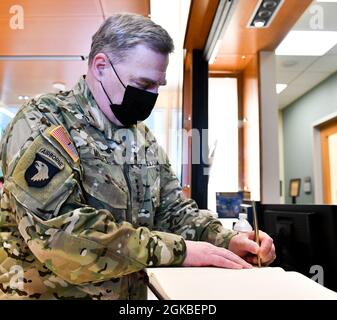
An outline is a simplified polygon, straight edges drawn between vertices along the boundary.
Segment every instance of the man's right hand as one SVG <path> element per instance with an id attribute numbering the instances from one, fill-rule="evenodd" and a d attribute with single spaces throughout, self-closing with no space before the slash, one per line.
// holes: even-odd
<path id="1" fill-rule="evenodd" d="M 226 268 L 235 269 L 252 268 L 252 265 L 251 265 L 237 255 L 230 251 L 224 248 L 217 247 L 207 242 L 189 241 L 185 239 L 187 254 L 182 266 L 187 267 L 201 267 L 212 266 Z"/>

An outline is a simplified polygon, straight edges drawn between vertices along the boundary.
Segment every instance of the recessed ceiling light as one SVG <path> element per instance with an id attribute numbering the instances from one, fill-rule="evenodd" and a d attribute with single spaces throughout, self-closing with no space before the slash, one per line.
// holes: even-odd
<path id="1" fill-rule="evenodd" d="M 322 56 L 337 44 L 337 31 L 290 31 L 288 34 L 275 51 L 276 55 L 288 55 L 311 56 Z"/>
<path id="2" fill-rule="evenodd" d="M 29 100 L 29 96 L 24 95 L 26 96 L 20 95 L 18 97 L 19 100 Z"/>
<path id="3" fill-rule="evenodd" d="M 271 11 L 267 10 L 261 10 L 258 14 L 259 17 L 263 19 L 265 19 L 269 17 L 272 13 Z"/>
<path id="4" fill-rule="evenodd" d="M 264 27 L 265 23 L 265 21 L 263 20 L 256 20 L 255 22 L 254 20 L 254 25 L 256 28 L 260 28 Z"/>
<path id="5" fill-rule="evenodd" d="M 285 0 L 260 0 L 249 21 L 247 27 L 250 28 L 267 28 L 272 22 L 272 21 L 275 17 L 277 12 L 280 8 L 284 1 Z"/>
<path id="6" fill-rule="evenodd" d="M 279 94 L 284 90 L 287 88 L 287 84 L 276 84 L 276 90 L 277 94 Z"/>
<path id="7" fill-rule="evenodd" d="M 266 0 L 263 4 L 262 6 L 267 9 L 272 9 L 276 7 L 277 3 L 277 2 L 270 0 Z"/>
<path id="8" fill-rule="evenodd" d="M 298 65 L 299 62 L 296 60 L 290 59 L 288 59 L 282 62 L 282 66 L 285 68 L 290 68 L 295 66 Z"/>

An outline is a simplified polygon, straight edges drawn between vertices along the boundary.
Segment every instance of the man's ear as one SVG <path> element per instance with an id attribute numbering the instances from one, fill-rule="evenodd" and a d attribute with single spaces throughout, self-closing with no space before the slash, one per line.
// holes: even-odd
<path id="1" fill-rule="evenodd" d="M 98 53 L 93 59 L 90 67 L 92 72 L 92 73 L 97 81 L 102 81 L 103 78 L 105 73 L 108 66 L 107 63 L 107 59 L 106 55 L 102 53 Z"/>

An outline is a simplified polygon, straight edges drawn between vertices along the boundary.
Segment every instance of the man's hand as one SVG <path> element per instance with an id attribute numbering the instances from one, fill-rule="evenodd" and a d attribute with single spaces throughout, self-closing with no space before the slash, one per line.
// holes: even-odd
<path id="1" fill-rule="evenodd" d="M 226 249 L 218 247 L 206 242 L 202 242 L 190 241 L 185 240 L 186 245 L 187 249 L 187 254 L 182 266 L 189 267 L 202 267 L 211 266 L 236 269 L 248 268 L 252 268 L 252 266 L 244 260 L 232 252 Z"/>
<path id="2" fill-rule="evenodd" d="M 257 265 L 257 254 L 259 254 L 263 265 L 268 265 L 272 263 L 276 258 L 275 249 L 272 238 L 267 234 L 259 230 L 260 248 L 254 240 L 254 231 L 247 233 L 240 233 L 232 238 L 229 243 L 228 249 L 244 259 L 248 262 Z"/>

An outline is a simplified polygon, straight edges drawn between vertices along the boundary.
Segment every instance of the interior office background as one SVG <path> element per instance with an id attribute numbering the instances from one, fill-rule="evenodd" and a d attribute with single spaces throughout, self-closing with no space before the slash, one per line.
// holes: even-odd
<path id="1" fill-rule="evenodd" d="M 2 132 L 25 100 L 40 94 L 61 89 L 70 90 L 81 74 L 85 73 L 87 61 L 81 61 L 89 52 L 91 37 L 102 21 L 113 12 L 130 11 L 147 15 L 167 29 L 174 39 L 176 48 L 168 68 L 168 86 L 162 89 L 154 112 L 146 122 L 168 153 L 175 171 L 184 186 L 182 167 L 184 160 L 183 136 L 177 133 L 183 126 L 183 66 L 186 56 L 184 44 L 190 11 L 193 1 L 188 0 L 160 1 L 106 1 L 102 0 L 68 1 L 21 1 L 18 8 L 15 1 L 5 0 L 0 3 L 1 30 L 0 67 L 0 124 Z M 317 189 L 323 191 L 322 173 L 317 174 L 323 161 L 317 164 L 317 158 L 321 157 L 320 147 L 315 144 L 315 128 L 334 118 L 337 111 L 337 56 L 336 39 L 337 25 L 336 21 L 337 1 L 313 1 L 283 38 L 284 42 L 293 31 L 328 32 L 330 47 L 326 52 L 313 53 L 301 43 L 301 53 L 278 53 L 277 49 L 271 52 L 273 65 L 270 76 L 273 81 L 274 92 L 277 102 L 278 124 L 278 195 L 276 203 L 291 203 L 292 199 L 289 195 L 290 179 L 301 179 L 300 192 L 296 203 L 324 203 L 324 195 L 317 196 Z M 238 135 L 242 126 L 255 126 L 257 133 L 260 120 L 254 116 L 239 119 L 238 78 L 228 77 L 216 78 L 209 76 L 209 153 L 213 155 L 213 165 L 210 172 L 208 188 L 208 207 L 216 211 L 215 192 L 235 192 L 242 189 L 252 192 L 252 197 L 258 201 L 262 198 L 259 172 L 251 169 L 250 186 L 240 185 L 238 169 L 240 165 Z M 335 140 L 332 136 L 330 151 L 330 175 L 331 203 L 337 203 L 336 171 Z M 214 57 L 213 63 L 221 58 L 221 49 Z M 257 152 L 259 146 L 252 141 L 250 147 Z M 321 45 L 312 40 L 311 48 Z M 258 1 L 252 0 L 252 7 L 256 7 Z M 257 166 L 264 170 L 260 160 Z M 285 0 L 285 6 L 293 0 Z M 212 60 L 208 66 L 212 71 Z M 251 59 L 247 53 L 246 61 Z M 68 33 L 59 32 L 66 29 Z M 20 12 L 23 18 L 20 22 Z"/>
<path id="2" fill-rule="evenodd" d="M 146 122 L 168 154 L 175 172 L 181 177 L 182 139 L 176 134 L 181 126 L 182 104 L 181 98 L 184 30 L 186 26 L 190 1 L 132 0 L 126 1 L 112 0 L 64 0 L 58 1 L 52 0 L 42 1 L 38 0 L 26 1 L 5 0 L 0 2 L 0 37 L 1 41 L 0 52 L 0 136 L 22 105 L 30 99 L 45 93 L 71 89 L 82 75 L 86 73 L 92 35 L 96 32 L 103 21 L 113 13 L 122 12 L 129 12 L 151 17 L 153 21 L 163 26 L 173 38 L 176 50 L 170 56 L 170 62 L 167 72 L 167 86 L 160 88 L 160 94 L 155 109 Z"/>

